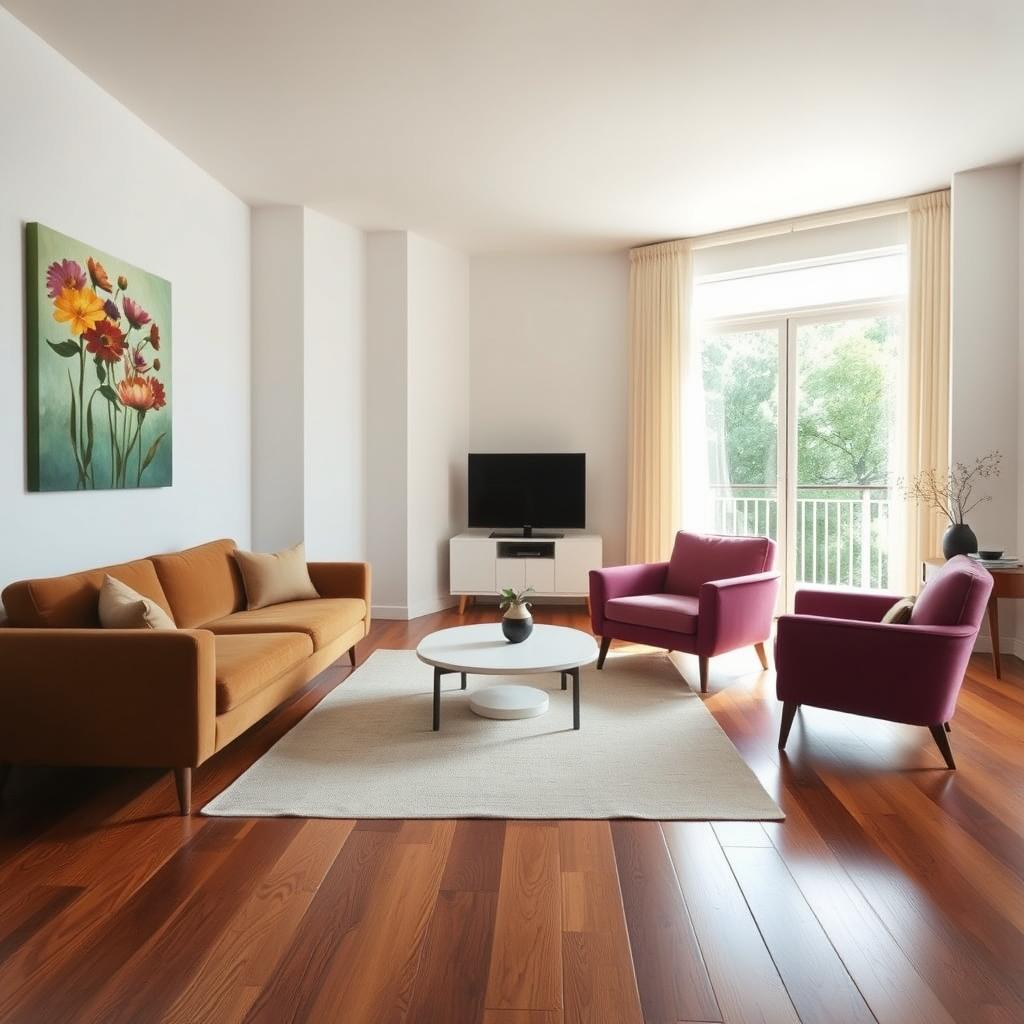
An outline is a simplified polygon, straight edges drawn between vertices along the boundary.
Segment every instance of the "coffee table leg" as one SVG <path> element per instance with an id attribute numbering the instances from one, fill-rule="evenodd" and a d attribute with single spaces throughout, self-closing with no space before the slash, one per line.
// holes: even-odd
<path id="1" fill-rule="evenodd" d="M 561 678 L 561 688 L 563 691 L 567 689 L 567 685 L 568 673 L 564 671 L 560 672 Z"/>
<path id="2" fill-rule="evenodd" d="M 467 673 L 463 672 L 461 674 L 461 689 L 466 691 L 467 687 Z"/>
<path id="3" fill-rule="evenodd" d="M 440 668 L 434 667 L 434 674 L 433 718 L 433 731 L 439 731 L 440 725 L 440 693 L 442 673 Z"/>
<path id="4" fill-rule="evenodd" d="M 578 666 L 570 671 L 573 681 L 573 726 L 574 730 L 580 730 L 580 705 L 579 701 L 580 695 L 580 670 Z"/>

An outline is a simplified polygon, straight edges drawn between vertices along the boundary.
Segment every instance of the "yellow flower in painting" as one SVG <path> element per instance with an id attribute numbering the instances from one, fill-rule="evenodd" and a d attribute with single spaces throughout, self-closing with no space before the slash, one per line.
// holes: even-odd
<path id="1" fill-rule="evenodd" d="M 77 289 L 63 288 L 54 303 L 55 309 L 53 316 L 56 321 L 68 324 L 69 331 L 75 335 L 81 335 L 84 331 L 93 329 L 97 323 L 105 318 L 104 306 L 93 290 L 88 288 Z"/>

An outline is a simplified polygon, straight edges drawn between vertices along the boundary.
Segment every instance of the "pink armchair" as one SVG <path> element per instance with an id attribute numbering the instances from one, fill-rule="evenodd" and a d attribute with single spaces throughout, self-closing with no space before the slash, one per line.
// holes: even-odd
<path id="1" fill-rule="evenodd" d="M 614 567 L 590 571 L 590 598 L 592 629 L 602 639 L 597 669 L 602 668 L 612 639 L 625 640 L 698 655 L 701 691 L 706 693 L 709 657 L 753 644 L 765 670 L 768 666 L 763 644 L 769 638 L 779 585 L 779 575 L 773 571 L 777 546 L 768 538 L 707 535 L 679 532 L 669 562 Z"/>
<path id="2" fill-rule="evenodd" d="M 956 769 L 947 734 L 967 664 L 992 587 L 991 574 L 964 555 L 952 559 L 925 585 L 915 603 L 909 625 L 882 624 L 881 619 L 898 595 L 830 590 L 800 590 L 795 597 L 795 614 L 779 617 L 776 642 L 777 697 L 784 704 L 778 746 L 784 750 L 796 712 L 802 704 L 901 723 L 928 727 L 949 769 Z"/>

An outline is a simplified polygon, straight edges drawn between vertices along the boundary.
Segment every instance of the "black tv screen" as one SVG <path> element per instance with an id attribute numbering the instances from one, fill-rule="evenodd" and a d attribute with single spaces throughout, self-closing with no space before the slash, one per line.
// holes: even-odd
<path id="1" fill-rule="evenodd" d="M 468 458 L 468 526 L 473 527 L 536 527 L 585 528 L 586 498 L 586 457 L 584 453 L 566 454 L 470 454 Z"/>

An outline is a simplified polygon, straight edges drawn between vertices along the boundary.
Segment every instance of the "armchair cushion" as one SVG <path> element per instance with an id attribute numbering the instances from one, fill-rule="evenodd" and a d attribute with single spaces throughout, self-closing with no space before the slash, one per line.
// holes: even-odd
<path id="1" fill-rule="evenodd" d="M 605 617 L 609 620 L 649 627 L 678 633 L 693 634 L 697 632 L 699 600 L 693 596 L 663 593 L 615 598 L 607 602 L 604 609 Z"/>
<path id="2" fill-rule="evenodd" d="M 697 534 L 681 531 L 677 534 L 664 586 L 665 591 L 677 594 L 697 596 L 702 585 L 710 581 L 751 575 L 766 572 L 774 567 L 775 545 L 770 539 L 763 537 L 743 537 Z"/>
<path id="3" fill-rule="evenodd" d="M 910 622 L 915 625 L 980 625 L 992 586 L 992 579 L 987 570 L 966 556 L 961 555 L 950 559 L 935 576 L 931 578 L 922 590 L 915 603 Z"/>

